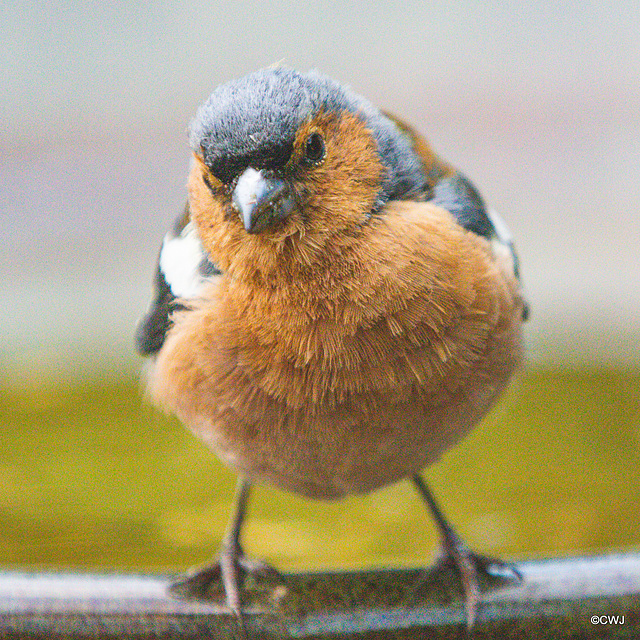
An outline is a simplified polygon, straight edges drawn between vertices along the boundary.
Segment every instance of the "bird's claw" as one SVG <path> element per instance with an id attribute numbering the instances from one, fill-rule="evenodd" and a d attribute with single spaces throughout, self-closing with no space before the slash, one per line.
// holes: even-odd
<path id="1" fill-rule="evenodd" d="M 191 570 L 171 581 L 168 587 L 169 594 L 179 599 L 192 599 L 203 600 L 211 598 L 212 587 L 219 582 L 221 575 L 221 567 L 218 560 L 215 563 L 196 569 Z"/>
<path id="2" fill-rule="evenodd" d="M 521 574 L 511 565 L 501 560 L 474 553 L 467 546 L 457 535 L 451 531 L 452 535 L 444 537 L 441 554 L 436 565 L 442 568 L 453 567 L 459 575 L 464 596 L 465 609 L 468 629 L 472 628 L 476 620 L 481 594 L 481 584 L 495 582 L 498 578 L 502 581 L 519 583 L 522 579 Z"/>
<path id="3" fill-rule="evenodd" d="M 197 568 L 174 580 L 168 587 L 169 593 L 176 598 L 191 600 L 216 600 L 223 593 L 226 604 L 242 627 L 243 625 L 242 598 L 242 590 L 246 579 L 249 575 L 260 581 L 267 579 L 273 579 L 282 582 L 283 578 L 275 569 L 263 562 L 247 558 L 240 547 L 231 547 L 223 545 L 220 551 L 218 559 L 212 564 Z"/>

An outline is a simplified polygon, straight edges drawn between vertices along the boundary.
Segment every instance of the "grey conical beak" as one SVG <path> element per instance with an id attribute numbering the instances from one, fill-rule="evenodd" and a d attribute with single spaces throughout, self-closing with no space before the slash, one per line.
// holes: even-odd
<path id="1" fill-rule="evenodd" d="M 293 199 L 288 184 L 282 179 L 275 177 L 265 177 L 263 171 L 248 167 L 240 176 L 232 193 L 232 202 L 239 214 L 248 233 L 256 233 L 270 225 L 273 221 L 285 218 L 293 208 Z"/>

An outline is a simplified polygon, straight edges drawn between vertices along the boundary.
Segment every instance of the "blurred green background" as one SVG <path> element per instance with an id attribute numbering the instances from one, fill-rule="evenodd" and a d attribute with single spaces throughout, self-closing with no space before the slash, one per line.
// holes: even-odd
<path id="1" fill-rule="evenodd" d="M 6 452 L 0 465 L 0 557 L 3 565 L 37 568 L 64 567 L 175 570 L 203 562 L 213 554 L 225 529 L 235 479 L 207 450 L 178 424 L 141 407 L 136 385 L 113 377 L 61 388 L 3 390 L 2 437 Z M 508 557 L 530 557 L 640 546 L 637 513 L 640 479 L 636 472 L 640 459 L 640 374 L 603 369 L 543 369 L 522 376 L 505 402 L 463 443 L 426 474 L 450 517 L 470 545 L 489 554 Z M 425 565 L 432 560 L 437 540 L 426 512 L 406 481 L 367 496 L 330 503 L 311 502 L 264 487 L 256 492 L 244 533 L 247 551 L 284 569 L 337 567 Z"/>
<path id="2" fill-rule="evenodd" d="M 184 132 L 197 106 L 218 83 L 280 60 L 302 69 L 318 67 L 415 125 L 444 157 L 461 167 L 505 218 L 516 236 L 533 315 L 527 327 L 528 363 L 503 401 L 477 430 L 426 473 L 445 510 L 471 545 L 489 554 L 517 557 L 638 548 L 640 425 L 640 221 L 640 12 L 634 2 L 592 3 L 407 2 L 363 5 L 313 1 L 294 6 L 289 3 L 98 2 L 22 3 L 9 0 L 0 17 L 0 70 L 3 79 L 0 180 L 0 216 L 4 240 L 0 249 L 0 567 L 178 570 L 212 556 L 224 530 L 235 478 L 179 424 L 144 405 L 138 380 L 142 362 L 131 352 L 132 328 L 148 302 L 153 264 L 162 234 L 183 203 L 189 155 Z M 437 540 L 428 517 L 407 482 L 365 496 L 328 504 L 310 502 L 266 488 L 256 491 L 245 533 L 247 550 L 283 569 L 425 564 L 432 558 Z"/>

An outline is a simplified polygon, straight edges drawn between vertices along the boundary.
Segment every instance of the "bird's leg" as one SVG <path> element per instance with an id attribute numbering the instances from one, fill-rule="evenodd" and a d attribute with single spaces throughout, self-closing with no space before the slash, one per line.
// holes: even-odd
<path id="1" fill-rule="evenodd" d="M 467 622 L 468 629 L 472 627 L 476 618 L 480 597 L 480 575 L 492 575 L 497 568 L 501 574 L 509 573 L 514 579 L 519 581 L 522 577 L 513 567 L 499 560 L 482 556 L 472 552 L 447 521 L 433 495 L 421 476 L 414 474 L 411 479 L 419 493 L 431 512 L 441 536 L 442 554 L 441 563 L 452 563 L 459 573 L 464 593 Z M 489 571 L 490 567 L 494 571 Z"/>
<path id="2" fill-rule="evenodd" d="M 239 479 L 237 483 L 232 515 L 227 527 L 227 530 L 223 539 L 219 555 L 220 572 L 225 593 L 227 604 L 237 618 L 241 616 L 241 598 L 240 591 L 244 582 L 241 563 L 244 559 L 244 554 L 239 543 L 242 524 L 246 515 L 247 507 L 251 486 L 246 480 Z"/>
<path id="3" fill-rule="evenodd" d="M 170 593 L 176 597 L 190 599 L 210 599 L 211 587 L 221 583 L 224 591 L 226 604 L 243 627 L 241 591 L 247 574 L 280 577 L 278 573 L 266 564 L 246 558 L 240 544 L 241 529 L 246 514 L 251 485 L 247 480 L 240 478 L 237 484 L 231 518 L 221 545 L 217 561 L 202 568 L 195 569 L 173 582 L 169 588 Z"/>

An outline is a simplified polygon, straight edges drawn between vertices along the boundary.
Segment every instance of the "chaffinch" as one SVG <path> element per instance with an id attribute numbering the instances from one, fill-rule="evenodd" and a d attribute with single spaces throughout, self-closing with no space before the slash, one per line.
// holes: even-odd
<path id="1" fill-rule="evenodd" d="M 234 513 L 217 562 L 178 581 L 173 592 L 194 596 L 203 595 L 213 581 L 223 580 L 228 605 L 241 620 L 241 588 L 246 572 L 265 569 L 244 557 L 239 540 L 251 484 L 263 482 L 313 498 L 330 499 L 371 491 L 404 478 L 411 479 L 432 512 L 441 535 L 445 556 L 458 567 L 465 592 L 468 622 L 472 624 L 479 601 L 478 573 L 486 570 L 487 560 L 471 552 L 449 526 L 419 473 L 479 422 L 502 392 L 522 358 L 521 325 L 527 315 L 513 242 L 507 229 L 465 176 L 440 158 L 411 126 L 380 110 L 348 88 L 315 71 L 303 73 L 284 67 L 264 69 L 216 88 L 191 122 L 189 140 L 193 151 L 186 208 L 162 244 L 155 279 L 155 297 L 135 336 L 138 351 L 152 357 L 148 380 L 150 395 L 158 405 L 174 413 L 239 475 Z"/>

